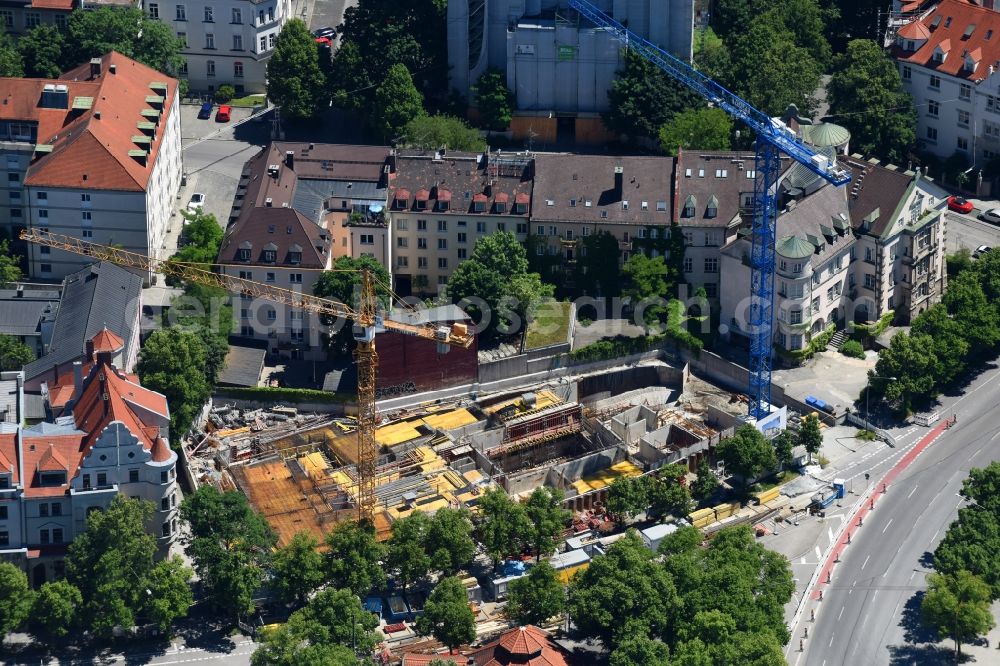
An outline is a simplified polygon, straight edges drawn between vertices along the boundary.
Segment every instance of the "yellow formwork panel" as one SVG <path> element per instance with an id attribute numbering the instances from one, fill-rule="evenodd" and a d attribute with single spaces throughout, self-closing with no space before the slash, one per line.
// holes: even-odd
<path id="1" fill-rule="evenodd" d="M 466 409 L 463 408 L 435 414 L 423 417 L 423 421 L 427 426 L 443 430 L 449 430 L 472 424 L 476 422 L 477 418 Z"/>
<path id="2" fill-rule="evenodd" d="M 689 519 L 693 522 L 706 518 L 714 516 L 714 510 L 710 508 L 707 508 L 694 511 L 689 514 Z"/>
<path id="3" fill-rule="evenodd" d="M 569 584 L 572 578 L 577 572 L 582 571 L 588 568 L 589 563 L 585 563 L 580 565 L 559 570 L 556 572 L 561 583 L 565 586 Z"/>
<path id="4" fill-rule="evenodd" d="M 412 440 L 421 436 L 420 432 L 416 430 L 415 426 L 419 424 L 419 421 L 400 421 L 376 429 L 375 434 L 375 438 L 377 443 L 382 446 L 392 447 Z"/>
<path id="5" fill-rule="evenodd" d="M 325 476 L 325 472 L 328 468 L 327 462 L 319 452 L 314 452 L 300 457 L 298 460 L 303 469 L 310 478 L 317 479 Z"/>

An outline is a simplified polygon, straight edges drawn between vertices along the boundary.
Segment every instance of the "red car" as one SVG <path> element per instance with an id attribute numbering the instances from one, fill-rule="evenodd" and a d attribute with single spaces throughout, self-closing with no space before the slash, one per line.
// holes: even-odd
<path id="1" fill-rule="evenodd" d="M 231 106 L 227 105 L 223 105 L 218 108 L 216 115 L 216 122 L 229 122 L 231 114 Z"/>
<path id="2" fill-rule="evenodd" d="M 949 210 L 965 214 L 971 213 L 974 207 L 972 203 L 961 197 L 952 195 L 954 196 L 949 196 L 947 201 Z"/>

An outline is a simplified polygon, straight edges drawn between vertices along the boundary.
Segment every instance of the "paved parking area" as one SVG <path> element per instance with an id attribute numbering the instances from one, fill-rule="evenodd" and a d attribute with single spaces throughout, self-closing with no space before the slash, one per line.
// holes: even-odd
<path id="1" fill-rule="evenodd" d="M 980 246 L 1000 247 L 1000 226 L 995 225 L 976 219 L 977 210 L 968 215 L 964 215 L 950 211 L 946 215 L 946 253 L 951 254 L 963 248 L 973 251 Z M 997 202 L 989 202 L 992 207 L 996 207 Z"/>
<path id="2" fill-rule="evenodd" d="M 836 351 L 829 350 L 818 353 L 802 367 L 776 370 L 772 374 L 772 382 L 785 388 L 786 393 L 802 401 L 809 394 L 841 408 L 851 407 L 866 385 L 868 370 L 873 369 L 878 355 L 869 350 L 865 359 L 850 358 Z"/>

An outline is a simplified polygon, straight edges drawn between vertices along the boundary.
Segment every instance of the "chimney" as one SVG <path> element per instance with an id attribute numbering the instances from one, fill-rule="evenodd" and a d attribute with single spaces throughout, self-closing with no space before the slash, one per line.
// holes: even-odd
<path id="1" fill-rule="evenodd" d="M 112 63 L 110 64 L 109 65 L 109 73 L 113 75 L 116 74 L 116 64 Z"/>
<path id="2" fill-rule="evenodd" d="M 94 119 L 99 120 L 101 119 L 101 111 L 97 110 L 93 112 L 93 115 Z"/>
<path id="3" fill-rule="evenodd" d="M 624 171 L 623 166 L 618 165 L 614 169 L 614 181 L 615 193 L 619 200 L 622 200 L 623 191 Z"/>
<path id="4" fill-rule="evenodd" d="M 92 79 L 100 76 L 102 69 L 102 61 L 100 57 L 95 57 L 90 60 L 90 74 Z"/>
<path id="5" fill-rule="evenodd" d="M 85 344 L 86 360 L 90 361 L 94 361 L 94 345 L 92 339 L 88 339 Z"/>
<path id="6" fill-rule="evenodd" d="M 285 154 L 285 163 L 288 168 L 293 168 L 294 164 L 294 151 L 288 150 Z"/>
<path id="7" fill-rule="evenodd" d="M 82 383 L 83 379 L 82 374 L 82 361 L 74 361 L 73 365 L 74 385 L 74 398 L 78 401 L 82 391 Z"/>

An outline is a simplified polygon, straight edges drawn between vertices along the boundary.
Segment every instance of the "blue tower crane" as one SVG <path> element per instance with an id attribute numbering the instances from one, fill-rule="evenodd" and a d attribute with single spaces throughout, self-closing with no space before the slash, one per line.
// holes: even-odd
<path id="1" fill-rule="evenodd" d="M 634 51 L 695 92 L 712 104 L 747 125 L 756 135 L 753 213 L 752 219 L 751 290 L 749 376 L 749 416 L 758 420 L 769 413 L 771 402 L 771 383 L 776 221 L 777 215 L 777 186 L 781 171 L 780 155 L 784 153 L 834 185 L 840 186 L 850 181 L 850 174 L 827 157 L 817 153 L 797 139 L 793 131 L 779 120 L 771 118 L 690 65 L 632 32 L 587 0 L 570 0 L 569 5 L 598 27 L 607 31 L 627 48 Z"/>

